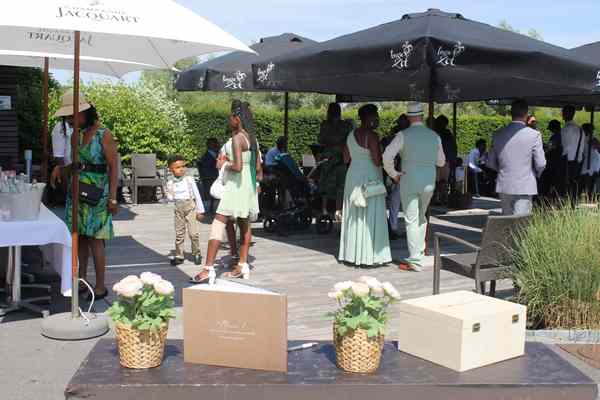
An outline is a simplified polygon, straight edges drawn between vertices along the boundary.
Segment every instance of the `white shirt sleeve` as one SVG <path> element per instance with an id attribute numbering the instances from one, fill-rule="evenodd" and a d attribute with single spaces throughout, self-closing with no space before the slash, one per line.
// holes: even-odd
<path id="1" fill-rule="evenodd" d="M 54 127 L 51 136 L 52 137 L 53 155 L 56 158 L 65 158 L 66 141 L 68 137 L 63 132 L 62 123 L 58 122 Z"/>
<path id="2" fill-rule="evenodd" d="M 195 180 L 191 177 L 187 176 L 188 182 L 191 187 L 193 192 L 193 196 L 196 204 L 196 212 L 202 215 L 205 211 L 203 202 L 197 186 Z"/>
<path id="3" fill-rule="evenodd" d="M 436 165 L 439 167 L 444 167 L 446 164 L 446 158 L 441 141 L 442 140 L 440 140 L 438 148 L 438 153 Z"/>
<path id="4" fill-rule="evenodd" d="M 403 132 L 398 132 L 390 144 L 387 146 L 383 155 L 383 165 L 386 172 L 392 179 L 397 177 L 400 173 L 395 170 L 395 157 L 402 151 L 403 147 Z"/>
<path id="5" fill-rule="evenodd" d="M 479 168 L 478 164 L 479 152 L 476 148 L 469 153 L 468 160 L 468 164 L 469 168 L 477 172 L 482 172 L 481 168 Z"/>

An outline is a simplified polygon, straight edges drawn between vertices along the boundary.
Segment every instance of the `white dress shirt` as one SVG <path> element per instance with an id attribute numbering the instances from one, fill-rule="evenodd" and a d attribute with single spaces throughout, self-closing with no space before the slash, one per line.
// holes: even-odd
<path id="1" fill-rule="evenodd" d="M 584 151 L 586 138 L 581 128 L 573 121 L 568 121 L 561 131 L 561 138 L 563 149 L 563 156 L 567 156 L 569 161 L 582 161 L 584 157 Z M 576 156 L 578 146 L 579 148 L 579 152 Z M 581 139 L 581 145 L 580 142 L 580 137 Z"/>
<path id="2" fill-rule="evenodd" d="M 482 170 L 479 166 L 481 159 L 481 154 L 479 150 L 480 149 L 474 148 L 469 154 L 467 158 L 468 167 L 478 173 L 482 172 Z"/>
<path id="3" fill-rule="evenodd" d="M 464 182 L 465 176 L 465 168 L 461 166 L 462 167 L 456 167 L 455 172 L 455 178 L 456 182 Z"/>
<path id="4" fill-rule="evenodd" d="M 404 136 L 403 132 L 398 132 L 390 144 L 386 148 L 383 155 L 383 165 L 385 170 L 389 177 L 393 179 L 400 175 L 400 172 L 395 170 L 395 157 L 404 149 Z M 440 140 L 437 158 L 436 166 L 440 167 L 444 167 L 446 163 L 446 159 L 443 147 Z M 417 126 L 425 125 L 421 122 L 411 124 Z"/>
<path id="5" fill-rule="evenodd" d="M 170 201 L 178 201 L 195 200 L 197 213 L 204 213 L 204 206 L 194 178 L 190 176 L 186 176 L 180 181 L 176 181 L 171 178 L 167 184 L 167 199 Z"/>
<path id="6" fill-rule="evenodd" d="M 590 162 L 590 166 L 588 169 L 587 153 L 588 155 L 587 149 L 585 153 L 586 157 L 583 164 L 582 175 L 589 175 L 591 176 L 599 172 L 600 172 L 600 152 L 594 148 L 591 152 Z"/>
<path id="7" fill-rule="evenodd" d="M 54 158 L 63 158 L 65 166 L 72 164 L 71 144 L 72 128 L 69 124 L 66 124 L 66 135 L 63 129 L 63 125 L 61 121 L 55 125 L 51 135 L 52 139 L 53 153 Z"/>

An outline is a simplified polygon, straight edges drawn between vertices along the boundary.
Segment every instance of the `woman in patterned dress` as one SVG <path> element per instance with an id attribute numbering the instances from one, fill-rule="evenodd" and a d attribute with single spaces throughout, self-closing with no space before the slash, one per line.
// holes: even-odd
<path id="1" fill-rule="evenodd" d="M 78 208 L 78 222 L 77 231 L 79 235 L 78 249 L 79 259 L 79 275 L 81 279 L 86 279 L 90 252 L 94 261 L 96 282 L 94 289 L 96 299 L 101 299 L 107 296 L 108 291 L 105 285 L 105 272 L 106 266 L 105 241 L 114 238 L 112 218 L 117 212 L 117 192 L 118 178 L 117 147 L 112 133 L 101 125 L 96 109 L 80 94 L 80 101 L 78 118 L 80 129 L 80 133 L 73 133 L 71 140 L 72 146 L 79 141 L 79 162 L 83 169 L 79 174 L 79 182 L 96 186 L 103 189 L 103 193 L 98 204 L 93 206 L 80 201 Z M 63 96 L 62 105 L 55 115 L 60 117 L 73 115 L 73 92 L 68 92 Z M 72 194 L 69 186 L 66 209 L 66 220 L 68 227 L 72 226 Z M 52 174 L 51 184 L 60 181 L 61 167 L 56 167 Z M 85 287 L 80 286 L 78 290 L 83 291 Z"/>

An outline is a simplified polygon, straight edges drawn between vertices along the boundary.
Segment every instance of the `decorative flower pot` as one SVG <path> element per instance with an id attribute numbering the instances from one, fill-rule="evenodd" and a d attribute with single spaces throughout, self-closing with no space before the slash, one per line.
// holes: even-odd
<path id="1" fill-rule="evenodd" d="M 120 363 L 123 367 L 135 369 L 145 369 L 157 367 L 161 364 L 163 359 L 168 326 L 166 325 L 158 331 L 146 330 L 138 330 L 123 324 L 117 323 L 115 327 L 117 343 L 119 352 Z"/>
<path id="2" fill-rule="evenodd" d="M 380 334 L 377 338 L 369 339 L 366 331 L 362 329 L 358 329 L 344 336 L 338 336 L 334 323 L 334 344 L 336 352 L 336 363 L 339 368 L 347 372 L 360 373 L 373 373 L 379 368 L 384 342 L 384 336 Z"/>

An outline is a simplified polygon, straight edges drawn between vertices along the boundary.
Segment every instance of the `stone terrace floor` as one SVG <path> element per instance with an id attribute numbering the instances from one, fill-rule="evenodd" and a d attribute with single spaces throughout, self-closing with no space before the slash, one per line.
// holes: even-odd
<path id="1" fill-rule="evenodd" d="M 335 307 L 326 294 L 337 281 L 356 279 L 363 275 L 371 275 L 394 284 L 405 299 L 431 295 L 433 260 L 430 256 L 424 271 L 420 273 L 399 271 L 395 265 L 370 269 L 359 269 L 340 264 L 336 260 L 340 228 L 328 235 L 319 235 L 313 230 L 284 237 L 267 234 L 259 223 L 253 231 L 255 243 L 251 249 L 251 263 L 254 268 L 248 283 L 288 294 L 289 339 L 329 339 L 331 335 L 331 320 L 325 315 Z M 64 387 L 94 344 L 95 340 L 80 342 L 59 342 L 43 338 L 40 334 L 41 319 L 26 312 L 17 312 L 0 319 L 0 398 L 4 400 L 62 400 Z M 160 274 L 175 285 L 179 317 L 170 325 L 169 338 L 182 338 L 181 314 L 181 289 L 188 286 L 187 280 L 198 268 L 188 261 L 178 268 L 170 266 L 167 257 L 173 247 L 173 215 L 171 207 L 162 203 L 123 207 L 115 221 L 116 238 L 107 245 L 108 264 L 107 279 L 109 288 L 117 281 L 127 275 L 150 271 Z M 432 219 L 432 229 L 456 235 L 477 244 L 487 215 L 498 210 L 499 203 L 491 199 L 476 200 L 472 210 L 447 213 L 439 209 Z M 474 282 L 443 271 L 441 283 L 442 292 L 462 289 L 474 290 Z M 405 238 L 392 242 L 393 259 L 399 260 L 407 255 Z M 55 283 L 55 294 L 51 309 L 53 313 L 68 310 L 68 302 L 57 294 Z M 392 310 L 388 338 L 393 340 L 400 328 Z M 104 312 L 113 299 L 113 294 L 93 307 L 96 312 Z M 510 281 L 499 285 L 499 296 L 508 296 L 512 293 Z M 205 252 L 209 225 L 203 223 L 201 231 L 202 248 Z M 451 246 L 442 248 L 445 253 L 465 252 L 465 248 Z M 57 281 L 46 269 L 42 274 L 42 279 Z"/>

